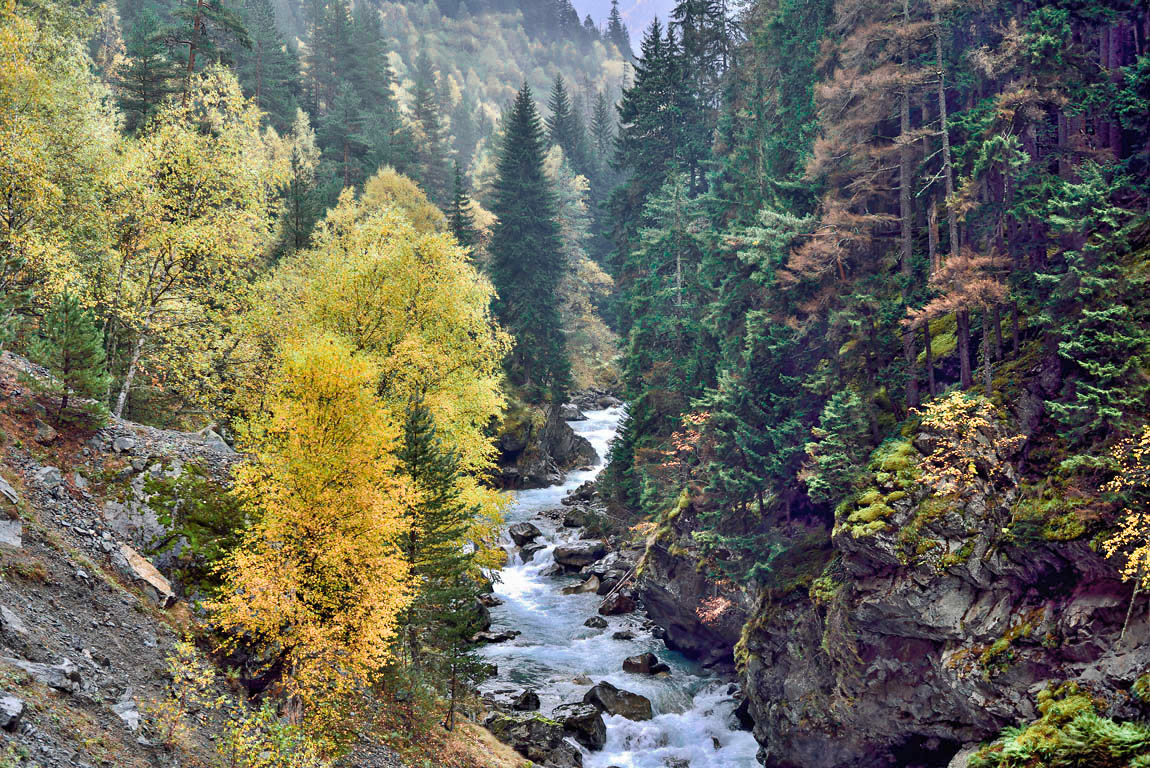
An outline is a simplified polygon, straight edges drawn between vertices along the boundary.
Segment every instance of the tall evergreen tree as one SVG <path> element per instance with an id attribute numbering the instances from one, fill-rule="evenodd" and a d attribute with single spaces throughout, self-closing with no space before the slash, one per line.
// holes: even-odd
<path id="1" fill-rule="evenodd" d="M 186 101 L 192 77 L 196 70 L 197 62 L 201 65 L 213 62 L 222 62 L 228 58 L 229 46 L 233 44 L 247 48 L 252 44 L 240 14 L 220 0 L 182 0 L 173 11 L 173 16 L 179 22 L 166 34 L 169 46 L 186 49 L 184 72 L 184 97 Z"/>
<path id="2" fill-rule="evenodd" d="M 420 396 L 407 405 L 402 440 L 397 453 L 401 471 L 411 479 L 417 494 L 416 502 L 408 508 L 409 528 L 402 538 L 401 545 L 415 580 L 416 595 L 407 617 L 407 640 L 413 659 L 446 682 L 449 690 L 449 709 L 445 722 L 447 728 L 453 727 L 457 695 L 475 682 L 481 664 L 469 640 L 479 628 L 475 552 L 467 537 L 477 511 L 460 501 L 457 484 L 460 473 L 459 456 L 445 446 L 437 433 L 432 413 Z"/>
<path id="3" fill-rule="evenodd" d="M 556 291 L 566 268 L 562 254 L 555 198 L 543 168 L 544 144 L 543 126 L 526 82 L 518 93 L 507 119 L 499 155 L 492 210 L 497 219 L 491 241 L 491 274 L 499 296 L 494 306 L 500 319 L 517 340 L 507 368 L 513 382 L 535 394 L 549 393 L 553 401 L 561 401 L 570 385 L 570 366 L 561 329 Z"/>
<path id="4" fill-rule="evenodd" d="M 614 124 L 606 98 L 601 90 L 596 95 L 590 125 L 590 140 L 596 166 L 603 168 L 611 158 L 614 142 Z"/>
<path id="5" fill-rule="evenodd" d="M 234 69 L 248 96 L 269 115 L 271 122 L 281 130 L 288 128 L 294 119 L 301 88 L 299 58 L 295 50 L 289 47 L 278 29 L 275 10 L 270 0 L 244 0 L 240 10 L 242 20 L 250 39 L 250 47 L 233 46 Z"/>
<path id="6" fill-rule="evenodd" d="M 634 57 L 630 42 L 630 36 L 618 7 L 618 0 L 612 0 L 611 9 L 609 13 L 605 35 L 605 39 L 615 45 L 617 49 L 627 60 Z"/>
<path id="7" fill-rule="evenodd" d="M 416 136 L 418 180 L 431 201 L 442 207 L 449 201 L 451 182 L 448 168 L 449 148 L 439 105 L 437 77 L 426 46 L 422 46 L 416 62 L 415 82 L 412 97 L 412 118 L 416 128 Z"/>
<path id="8" fill-rule="evenodd" d="M 127 61 L 117 74 L 115 83 L 120 107 L 125 117 L 125 130 L 132 132 L 144 124 L 162 100 L 178 89 L 179 68 L 169 56 L 160 19 L 153 9 L 144 7 L 131 22 L 125 42 Z"/>
<path id="9" fill-rule="evenodd" d="M 566 158 L 578 173 L 588 175 L 589 171 L 587 156 L 586 135 L 583 123 L 578 113 L 573 107 L 561 75 L 557 75 L 554 81 L 548 105 L 549 114 L 545 122 L 548 134 L 548 140 L 562 149 Z"/>
<path id="10" fill-rule="evenodd" d="M 233 47 L 234 70 L 244 89 L 245 95 L 254 100 L 257 106 L 267 113 L 269 122 L 280 131 L 288 130 L 295 118 L 300 88 L 299 65 L 298 57 L 286 45 L 276 26 L 275 12 L 270 0 L 244 0 L 241 10 L 241 17 L 250 37 L 250 46 L 237 45 Z"/>
<path id="11" fill-rule="evenodd" d="M 454 178 L 452 199 L 447 211 L 448 225 L 457 242 L 466 249 L 473 250 L 478 242 L 478 234 L 475 228 L 474 219 L 471 209 L 471 200 L 468 194 L 459 162 L 457 160 L 454 166 Z"/>

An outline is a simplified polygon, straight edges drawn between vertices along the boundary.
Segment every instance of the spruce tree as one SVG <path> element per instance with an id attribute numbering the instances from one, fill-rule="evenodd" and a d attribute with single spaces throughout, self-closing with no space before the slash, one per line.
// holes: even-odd
<path id="1" fill-rule="evenodd" d="M 60 402 L 57 412 L 57 422 L 62 418 L 72 393 L 89 398 L 97 398 L 105 396 L 109 380 L 102 335 L 90 312 L 81 305 L 77 296 L 69 290 L 58 296 L 43 321 L 31 348 L 31 358 L 47 368 L 58 381 L 62 389 Z"/>
<path id="2" fill-rule="evenodd" d="M 474 249 L 478 242 L 478 235 L 475 229 L 474 218 L 471 209 L 471 202 L 459 164 L 457 160 L 454 167 L 454 179 L 452 199 L 447 212 L 448 224 L 451 231 L 459 245 L 469 250 Z"/>
<path id="3" fill-rule="evenodd" d="M 614 126 L 612 116 L 605 96 L 601 90 L 596 95 L 591 118 L 590 131 L 590 137 L 596 165 L 603 168 L 610 160 L 613 148 L 614 134 Z"/>
<path id="4" fill-rule="evenodd" d="M 587 175 L 589 171 L 586 154 L 586 135 L 582 121 L 573 107 L 561 75 L 557 75 L 554 81 L 548 106 L 549 115 L 545 123 L 550 143 L 557 145 L 563 150 L 565 156 L 577 173 Z"/>
<path id="5" fill-rule="evenodd" d="M 630 42 L 629 33 L 620 13 L 617 0 L 612 0 L 611 8 L 608 18 L 605 39 L 615 45 L 617 49 L 627 60 L 634 57 Z"/>
<path id="6" fill-rule="evenodd" d="M 513 383 L 524 387 L 532 396 L 548 392 L 554 401 L 561 401 L 570 384 L 570 367 L 560 326 L 557 289 L 566 267 L 561 246 L 555 196 L 543 169 L 544 143 L 543 128 L 528 85 L 524 83 L 507 118 L 499 156 L 492 211 L 497 218 L 491 241 L 491 275 L 499 295 L 494 307 L 501 321 L 517 340 L 507 365 Z"/>
<path id="7" fill-rule="evenodd" d="M 151 8 L 144 8 L 131 23 L 125 43 L 126 63 L 117 73 L 115 83 L 119 104 L 125 118 L 125 130 L 132 132 L 144 124 L 158 105 L 178 88 L 179 68 L 169 57 L 164 40 L 164 32 L 159 18 Z"/>
<path id="8" fill-rule="evenodd" d="M 435 675 L 448 687 L 449 708 L 444 724 L 449 730 L 453 727 L 457 694 L 476 681 L 481 664 L 469 640 L 479 628 L 478 583 L 475 578 L 474 549 L 466 539 L 476 511 L 460 501 L 457 484 L 461 470 L 458 455 L 447 448 L 437 434 L 433 415 L 420 396 L 408 404 L 397 456 L 402 472 L 411 479 L 418 497 L 409 508 L 409 529 L 401 538 L 401 545 L 415 580 L 417 593 L 408 611 L 406 640 L 412 658 L 423 671 Z"/>
<path id="9" fill-rule="evenodd" d="M 412 118 L 416 127 L 416 137 L 418 180 L 431 201 L 442 207 L 448 202 L 451 182 L 448 169 L 449 149 L 439 104 L 437 80 L 433 65 L 425 47 L 420 52 L 416 63 L 415 84 L 412 96 Z"/>
<path id="10" fill-rule="evenodd" d="M 258 107 L 266 112 L 270 123 L 279 131 L 284 131 L 291 126 L 297 110 L 300 85 L 298 57 L 287 47 L 276 26 L 275 12 L 270 0 L 244 0 L 241 10 L 242 19 L 250 37 L 250 46 L 237 45 L 233 47 L 234 68 L 247 96 L 253 99 Z"/>

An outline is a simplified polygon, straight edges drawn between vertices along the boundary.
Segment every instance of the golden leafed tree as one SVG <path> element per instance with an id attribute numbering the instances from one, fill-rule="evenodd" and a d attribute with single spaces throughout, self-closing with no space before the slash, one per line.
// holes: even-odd
<path id="1" fill-rule="evenodd" d="M 400 434 L 375 392 L 380 371 L 368 356 L 332 335 L 314 334 L 285 345 L 281 368 L 272 390 L 268 416 L 250 429 L 258 460 L 240 469 L 236 490 L 257 520 L 241 547 L 219 568 L 226 587 L 213 607 L 215 620 L 231 637 L 251 637 L 276 650 L 285 671 L 285 686 L 318 728 L 334 727 L 354 695 L 390 658 L 398 614 L 409 602 L 408 568 L 397 545 L 404 528 L 403 511 L 413 500 L 412 492 L 398 472 L 391 451 Z"/>

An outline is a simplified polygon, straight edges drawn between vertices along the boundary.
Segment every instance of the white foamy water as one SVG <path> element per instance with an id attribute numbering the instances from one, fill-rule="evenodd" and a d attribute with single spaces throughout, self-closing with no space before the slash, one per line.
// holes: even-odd
<path id="1" fill-rule="evenodd" d="M 710 676 L 682 655 L 668 650 L 641 627 L 642 614 L 609 617 L 607 630 L 584 627 L 584 620 L 595 614 L 602 599 L 595 595 L 562 595 L 561 588 L 580 582 L 578 575 L 553 577 L 542 575 L 553 563 L 554 545 L 577 537 L 577 531 L 563 528 L 560 523 L 536 517 L 540 511 L 557 508 L 565 494 L 598 474 L 605 462 L 609 446 L 623 413 L 617 409 L 587 412 L 588 420 L 570 423 L 573 429 L 591 442 L 602 461 L 590 471 L 571 472 L 562 485 L 518 492 L 507 517 L 508 524 L 529 520 L 541 528 L 546 549 L 536 553 L 532 562 L 523 564 L 516 553 L 501 573 L 494 591 L 505 603 L 492 609 L 493 630 L 517 629 L 523 634 L 507 643 L 484 646 L 483 656 L 498 667 L 498 675 L 482 685 L 483 691 L 509 695 L 530 687 L 539 692 L 545 716 L 560 703 L 579 701 L 590 686 L 583 676 L 595 683 L 605 681 L 650 698 L 656 716 L 648 722 L 633 722 L 619 716 L 606 716 L 607 743 L 603 751 L 584 752 L 584 768 L 664 768 L 685 763 L 692 768 L 756 768 L 757 745 L 750 733 L 732 729 L 735 701 L 726 693 L 730 684 Z M 673 668 L 670 677 L 656 678 L 622 672 L 623 659 L 649 650 Z M 625 629 L 634 632 L 634 640 L 612 640 L 612 633 Z"/>

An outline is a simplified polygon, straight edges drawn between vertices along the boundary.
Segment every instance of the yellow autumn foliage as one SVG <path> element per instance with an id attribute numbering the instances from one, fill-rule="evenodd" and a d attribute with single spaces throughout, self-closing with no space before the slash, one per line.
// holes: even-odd
<path id="1" fill-rule="evenodd" d="M 420 231 L 398 207 L 377 201 L 369 192 L 358 199 L 347 189 L 315 231 L 313 248 L 286 259 L 264 287 L 262 306 L 253 318 L 257 335 L 267 339 L 292 339 L 314 331 L 333 335 L 370 360 L 376 372 L 378 397 L 394 423 L 401 423 L 407 407 L 418 394 L 434 416 L 439 437 L 460 456 L 459 492 L 464 502 L 481 510 L 483 520 L 475 532 L 476 540 L 488 537 L 506 499 L 481 481 L 493 469 L 497 453 L 486 427 L 502 412 L 501 364 L 511 341 L 490 316 L 491 283 L 469 263 L 467 255 L 448 233 Z"/>
<path id="2" fill-rule="evenodd" d="M 1127 438 L 1119 442 L 1110 453 L 1117 466 L 1116 476 L 1104 486 L 1103 490 L 1124 496 L 1129 502 L 1123 511 L 1117 530 L 1102 544 L 1107 557 L 1124 560 L 1120 570 L 1123 581 L 1134 581 L 1140 590 L 1150 589 L 1150 512 L 1144 502 L 1150 492 L 1150 426 L 1146 426 L 1137 438 Z"/>
<path id="3" fill-rule="evenodd" d="M 273 386 L 268 417 L 253 427 L 249 439 L 256 447 L 257 460 L 238 470 L 236 492 L 258 520 L 242 544 L 219 569 L 225 585 L 221 598 L 212 605 L 215 621 L 234 638 L 242 634 L 259 638 L 277 650 L 285 663 L 287 693 L 299 698 L 316 729 L 334 729 L 355 695 L 390 660 L 398 613 L 409 603 L 408 569 L 396 543 L 404 528 L 403 510 L 413 502 L 412 491 L 398 474 L 390 448 L 400 436 L 376 390 L 380 372 L 370 357 L 334 335 L 315 333 L 285 344 L 280 369 Z"/>
<path id="4" fill-rule="evenodd" d="M 360 203 L 364 208 L 371 209 L 390 207 L 398 209 L 419 233 L 433 233 L 446 231 L 446 218 L 439 208 L 429 201 L 424 193 L 414 181 L 390 167 L 383 167 L 365 183 Z"/>

